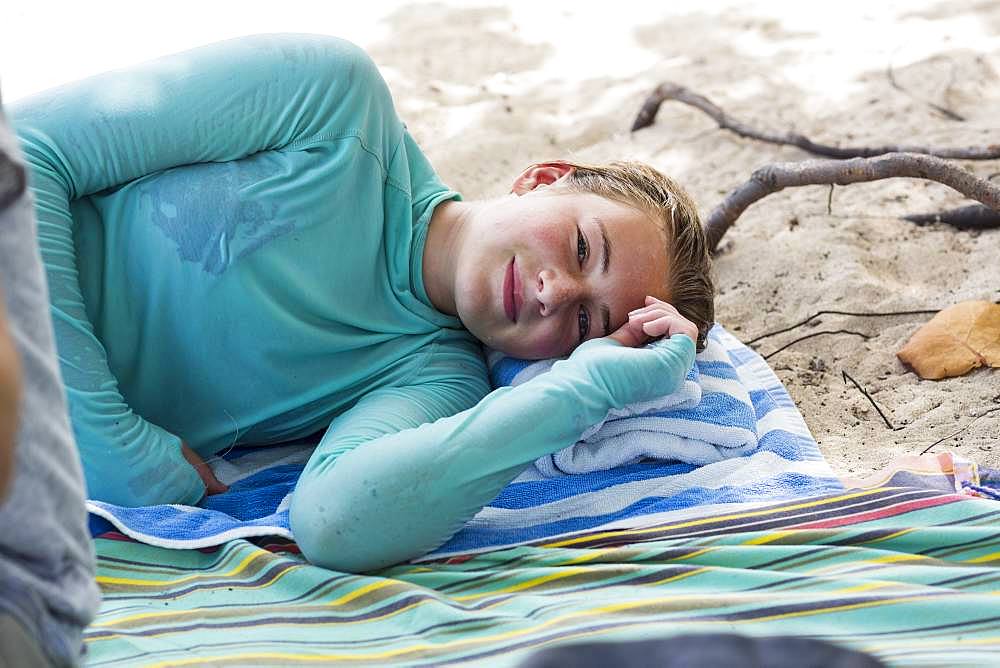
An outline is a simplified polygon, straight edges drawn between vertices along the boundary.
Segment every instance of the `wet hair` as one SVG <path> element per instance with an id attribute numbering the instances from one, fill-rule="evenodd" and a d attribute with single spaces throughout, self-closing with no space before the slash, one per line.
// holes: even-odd
<path id="1" fill-rule="evenodd" d="M 636 161 L 618 161 L 603 165 L 590 165 L 562 161 L 575 169 L 562 186 L 574 191 L 592 193 L 634 208 L 650 217 L 664 231 L 668 267 L 665 285 L 670 303 L 685 317 L 698 327 L 697 349 L 701 351 L 705 347 L 707 334 L 714 322 L 714 285 L 711 262 L 705 237 L 694 201 L 680 185 L 651 166 Z"/>

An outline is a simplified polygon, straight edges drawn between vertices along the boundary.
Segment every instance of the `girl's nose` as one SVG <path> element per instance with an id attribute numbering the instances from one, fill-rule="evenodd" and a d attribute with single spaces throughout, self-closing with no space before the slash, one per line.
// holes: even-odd
<path id="1" fill-rule="evenodd" d="M 564 304 L 577 302 L 581 289 L 580 283 L 574 278 L 564 273 L 560 273 L 550 270 L 543 270 L 538 274 L 537 283 L 538 298 L 541 316 L 547 316 L 559 311 Z"/>

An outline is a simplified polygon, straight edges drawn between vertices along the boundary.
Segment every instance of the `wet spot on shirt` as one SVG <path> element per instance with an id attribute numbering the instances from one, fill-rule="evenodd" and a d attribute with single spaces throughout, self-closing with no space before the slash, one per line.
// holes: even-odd
<path id="1" fill-rule="evenodd" d="M 268 154 L 263 153 L 242 160 L 219 163 L 198 163 L 168 170 L 145 182 L 140 192 L 144 209 L 149 212 L 152 221 L 176 246 L 179 257 L 184 261 L 197 263 L 208 273 L 220 275 L 236 261 L 249 255 L 276 239 L 295 230 L 294 221 L 281 218 L 277 201 L 259 192 L 267 189 L 267 182 L 283 167 Z"/>

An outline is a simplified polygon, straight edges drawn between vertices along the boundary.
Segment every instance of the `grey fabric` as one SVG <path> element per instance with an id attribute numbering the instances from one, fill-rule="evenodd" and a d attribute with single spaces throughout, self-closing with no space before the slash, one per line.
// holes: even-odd
<path id="1" fill-rule="evenodd" d="M 22 184 L 7 182 L 0 187 L 8 206 L 0 208 L 0 279 L 11 335 L 20 357 L 23 383 L 12 480 L 8 496 L 0 504 L 0 614 L 14 618 L 29 636 L 37 640 L 52 664 L 63 665 L 79 663 L 82 645 L 81 633 L 96 611 L 100 596 L 94 578 L 94 556 L 86 519 L 82 470 L 72 435 L 54 345 L 46 285 L 37 242 L 32 200 Z M 0 165 L 0 180 L 23 175 L 23 162 L 0 106 Z"/>
<path id="2" fill-rule="evenodd" d="M 619 642 L 593 642 L 565 645 L 543 649 L 531 655 L 520 664 L 518 668 L 561 668 L 567 666 L 578 668 L 686 668 L 693 666 L 728 666 L 744 668 L 881 668 L 885 665 L 876 658 L 865 653 L 816 639 L 789 636 L 753 637 L 727 633 L 683 635 L 660 639 Z"/>
<path id="3" fill-rule="evenodd" d="M 24 191 L 26 187 L 26 171 L 24 166 L 15 161 L 8 153 L 0 150 L 0 211 L 8 208 Z"/>
<path id="4" fill-rule="evenodd" d="M 7 209 L 25 192 L 27 184 L 25 166 L 17 159 L 12 134 L 0 127 L 0 211 Z M 0 111 L 2 111 L 2 99 L 0 99 Z M 5 122 L 0 119 L 0 126 Z"/>
<path id="5" fill-rule="evenodd" d="M 20 623 L 10 615 L 0 614 L 0 668 L 46 668 L 52 665 L 45 657 L 37 642 L 29 636 Z"/>

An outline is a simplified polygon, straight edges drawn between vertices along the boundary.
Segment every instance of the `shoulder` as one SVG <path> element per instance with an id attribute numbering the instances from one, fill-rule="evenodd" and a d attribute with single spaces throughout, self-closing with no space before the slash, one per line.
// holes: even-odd
<path id="1" fill-rule="evenodd" d="M 313 117 L 325 130 L 306 138 L 310 140 L 330 140 L 352 135 L 360 139 L 366 150 L 379 158 L 383 170 L 387 171 L 393 154 L 402 140 L 404 127 L 397 114 L 391 92 L 376 63 L 366 51 L 352 42 L 332 36 L 293 33 L 259 35 L 241 39 L 249 48 L 260 50 L 266 62 L 260 65 L 272 71 L 276 89 L 283 90 L 291 87 L 293 92 L 288 101 L 290 108 L 298 108 L 304 116 Z"/>
<path id="2" fill-rule="evenodd" d="M 303 33 L 266 33 L 240 37 L 215 43 L 186 52 L 191 55 L 198 55 L 221 52 L 234 56 L 240 56 L 241 60 L 232 62 L 230 66 L 271 64 L 281 65 L 284 72 L 308 70 L 317 75 L 342 76 L 346 75 L 362 78 L 375 78 L 381 80 L 381 76 L 376 65 L 368 54 L 359 46 L 345 39 L 326 35 Z"/>
<path id="3" fill-rule="evenodd" d="M 359 46 L 345 39 L 323 35 L 299 34 L 278 34 L 261 37 L 267 38 L 278 48 L 285 65 L 297 65 L 312 72 L 322 82 L 345 85 L 351 88 L 360 88 L 374 94 L 389 97 L 388 87 L 377 65 L 368 53 Z"/>

